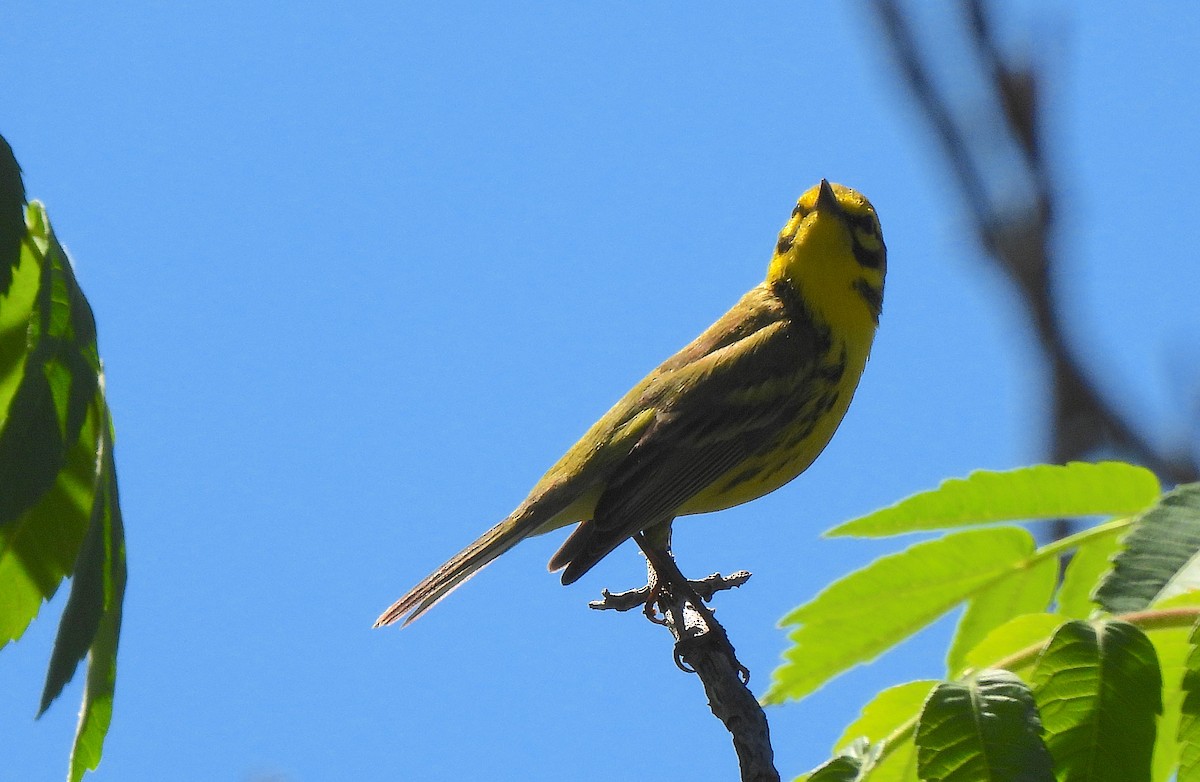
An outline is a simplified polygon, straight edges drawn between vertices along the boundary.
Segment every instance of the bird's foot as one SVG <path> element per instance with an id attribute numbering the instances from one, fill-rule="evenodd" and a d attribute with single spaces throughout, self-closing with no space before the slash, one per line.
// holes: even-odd
<path id="1" fill-rule="evenodd" d="M 659 579 L 655 570 L 651 565 L 648 569 L 648 583 L 642 587 L 614 594 L 606 589 L 602 590 L 602 600 L 589 602 L 589 607 L 598 610 L 606 610 L 627 611 L 640 606 L 646 618 L 653 623 L 666 626 L 668 622 L 666 613 L 668 585 Z"/>
<path id="2" fill-rule="evenodd" d="M 641 588 L 613 594 L 606 589 L 602 593 L 602 600 L 591 602 L 590 607 L 599 610 L 627 611 L 640 606 L 650 622 L 668 627 L 676 638 L 675 659 L 677 667 L 687 672 L 696 672 L 684 659 L 702 648 L 714 644 L 736 665 L 738 676 L 746 684 L 749 679 L 749 670 L 737 660 L 734 649 L 723 628 L 716 620 L 706 603 L 718 592 L 740 586 L 751 577 L 749 571 L 739 571 L 728 576 L 717 574 L 698 580 L 689 580 L 682 575 L 668 549 L 654 547 L 640 534 L 634 538 L 647 557 L 648 571 L 648 584 Z"/>
<path id="3" fill-rule="evenodd" d="M 648 584 L 639 588 L 613 593 L 606 589 L 602 589 L 602 599 L 589 602 L 589 607 L 598 610 L 612 610 L 623 612 L 641 607 L 650 619 L 658 624 L 662 624 L 661 615 L 656 606 L 663 594 L 658 584 Z M 686 584 L 697 597 L 708 603 L 717 592 L 743 586 L 749 579 L 752 574 L 744 569 L 726 576 L 717 572 L 703 579 L 687 580 Z"/>

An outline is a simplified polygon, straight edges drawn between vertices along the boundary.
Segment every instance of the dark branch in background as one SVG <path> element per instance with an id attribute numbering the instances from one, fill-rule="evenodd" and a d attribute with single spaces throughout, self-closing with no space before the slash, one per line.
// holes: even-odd
<path id="1" fill-rule="evenodd" d="M 870 0 L 900 72 L 920 110 L 931 125 L 968 208 L 976 234 L 988 257 L 1014 281 L 1031 316 L 1032 325 L 1051 368 L 1053 396 L 1051 458 L 1058 463 L 1114 451 L 1142 464 L 1170 483 L 1184 483 L 1200 477 L 1196 453 L 1169 453 L 1156 447 L 1127 417 L 1104 398 L 1066 336 L 1060 299 L 1054 282 L 1057 265 L 1054 218 L 1059 208 L 1052 176 L 1042 146 L 1042 107 L 1038 101 L 1039 76 L 1032 67 L 1006 55 L 998 44 L 983 0 L 962 0 L 965 22 L 962 33 L 976 54 L 976 62 L 955 62 L 956 73 L 968 75 L 973 66 L 988 88 L 987 102 L 966 111 L 954 106 L 935 84 L 931 59 L 921 48 L 898 0 Z M 1023 203 L 1000 203 L 993 194 L 1003 191 L 1003 181 L 1013 173 L 995 162 L 1007 150 L 1015 150 L 1021 160 L 1030 197 Z M 999 116 L 996 121 L 980 123 L 978 115 L 984 112 Z M 979 127 L 992 128 L 991 136 L 978 132 Z M 977 121 L 965 122 L 967 112 Z"/>
<path id="2" fill-rule="evenodd" d="M 589 604 L 595 609 L 624 611 L 645 606 L 647 618 L 668 628 L 675 639 L 675 663 L 683 670 L 697 674 L 702 681 L 712 712 L 730 732 L 739 762 L 741 782 L 779 782 L 780 776 L 775 768 L 766 714 L 748 687 L 749 672 L 739 661 L 725 631 L 704 602 L 717 592 L 740 586 L 751 576 L 744 570 L 725 578 L 716 574 L 700 581 L 688 581 L 680 572 L 668 550 L 653 548 L 640 533 L 635 539 L 647 557 L 649 583 L 645 588 L 614 594 L 604 590 L 603 599 Z"/>

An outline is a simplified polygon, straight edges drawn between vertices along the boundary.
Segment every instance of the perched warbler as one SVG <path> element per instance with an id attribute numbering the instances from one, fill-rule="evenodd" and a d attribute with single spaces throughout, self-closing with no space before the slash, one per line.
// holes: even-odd
<path id="1" fill-rule="evenodd" d="M 562 584 L 571 584 L 624 541 L 640 532 L 666 541 L 675 517 L 724 509 L 763 496 L 792 480 L 809 466 L 828 443 L 848 408 L 866 363 L 881 312 L 887 254 L 875 210 L 865 197 L 849 188 L 823 180 L 802 195 L 779 236 L 765 281 L 746 293 L 724 316 L 636 385 L 548 470 L 514 512 L 424 579 L 382 614 L 375 626 L 390 624 L 405 616 L 408 624 L 485 566 L 525 538 L 580 522 L 548 564 L 551 571 L 563 569 Z"/>

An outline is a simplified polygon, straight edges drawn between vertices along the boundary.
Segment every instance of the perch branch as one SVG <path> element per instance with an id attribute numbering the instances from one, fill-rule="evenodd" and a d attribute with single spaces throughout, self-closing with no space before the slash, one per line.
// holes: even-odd
<path id="1" fill-rule="evenodd" d="M 705 602 L 717 592 L 741 586 L 751 577 L 748 571 L 740 571 L 726 577 L 716 573 L 699 581 L 690 581 L 682 575 L 668 550 L 655 548 L 639 533 L 635 539 L 647 558 L 649 582 L 646 587 L 614 594 L 604 589 L 602 599 L 591 603 L 592 609 L 624 611 L 644 605 L 649 619 L 668 628 L 675 640 L 674 656 L 677 666 L 686 671 L 696 673 L 702 681 L 712 712 L 730 732 L 739 763 L 742 782 L 779 782 L 780 776 L 774 765 L 768 725 L 764 711 L 748 687 L 749 671 L 738 659 L 727 634 Z"/>

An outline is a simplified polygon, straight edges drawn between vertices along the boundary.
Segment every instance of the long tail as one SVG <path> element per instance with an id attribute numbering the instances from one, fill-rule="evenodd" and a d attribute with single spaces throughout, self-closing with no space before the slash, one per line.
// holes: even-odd
<path id="1" fill-rule="evenodd" d="M 384 612 L 375 622 L 374 627 L 389 625 L 407 615 L 402 626 L 407 626 L 435 605 L 451 592 L 495 559 L 535 532 L 538 526 L 539 516 L 527 513 L 520 517 L 515 514 L 493 527 L 419 583 Z"/>

